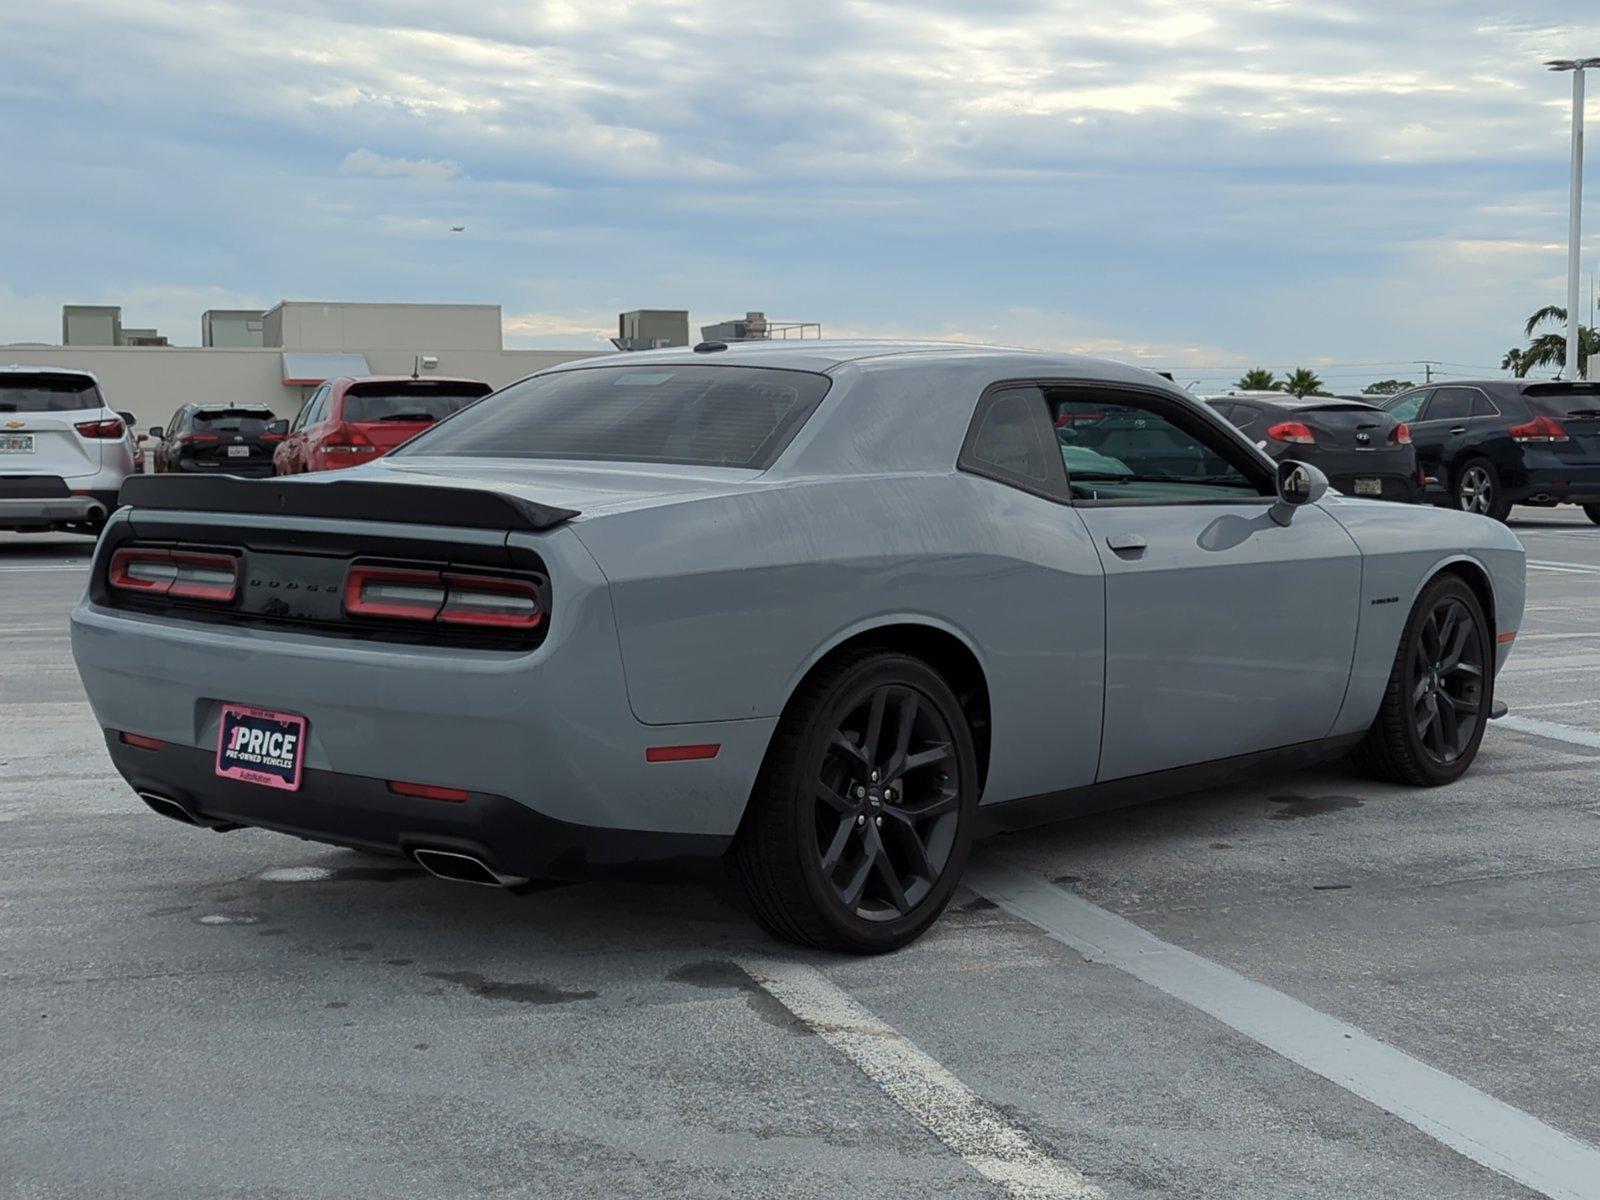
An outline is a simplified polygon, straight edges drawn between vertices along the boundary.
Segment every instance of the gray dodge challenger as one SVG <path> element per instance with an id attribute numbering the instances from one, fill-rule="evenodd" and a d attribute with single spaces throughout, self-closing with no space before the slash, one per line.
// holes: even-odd
<path id="1" fill-rule="evenodd" d="M 1428 787 L 1453 782 L 1474 760 L 1524 605 L 1524 550 L 1503 524 L 1464 513 L 1342 497 L 1313 466 L 1270 460 L 1203 404 L 1156 375 L 1098 359 L 957 344 L 814 342 L 701 346 L 572 362 L 525 379 L 441 421 L 390 456 L 355 470 L 279 480 L 171 476 L 130 479 L 103 535 L 71 628 L 75 659 L 116 768 L 157 814 L 214 831 L 256 827 L 413 859 L 439 876 L 509 888 L 722 858 L 756 919 L 779 938 L 850 952 L 888 951 L 920 935 L 950 902 L 976 836 L 1347 754 L 1381 779 Z"/>

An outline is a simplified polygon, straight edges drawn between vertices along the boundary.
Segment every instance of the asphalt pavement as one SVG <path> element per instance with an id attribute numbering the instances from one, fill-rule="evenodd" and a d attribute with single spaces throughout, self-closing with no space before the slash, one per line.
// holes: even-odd
<path id="1" fill-rule="evenodd" d="M 523 897 L 436 881 L 407 864 L 251 830 L 218 835 L 152 815 L 112 771 L 70 659 L 65 615 L 85 583 L 86 539 L 0 536 L 0 1197 L 933 1197 L 1280 1198 L 1600 1197 L 1600 1049 L 1600 613 L 1600 529 L 1566 508 L 1515 514 L 1530 559 L 1528 613 L 1498 690 L 1513 715 L 1492 727 L 1469 777 L 1433 792 L 1376 785 L 1341 765 L 1286 775 L 987 841 L 973 879 L 932 934 L 898 955 L 854 960 L 797 952 L 771 942 L 716 888 L 638 884 L 556 885 Z"/>

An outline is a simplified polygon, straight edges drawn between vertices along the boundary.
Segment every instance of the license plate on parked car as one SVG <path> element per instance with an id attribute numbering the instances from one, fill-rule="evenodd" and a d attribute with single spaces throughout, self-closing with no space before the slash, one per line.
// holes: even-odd
<path id="1" fill-rule="evenodd" d="M 307 723 L 305 716 L 227 703 L 222 708 L 214 773 L 218 776 L 285 790 L 296 790 L 300 787 Z"/>
<path id="2" fill-rule="evenodd" d="M 33 433 L 0 433 L 0 453 L 25 453 L 30 454 L 35 452 L 35 442 Z"/>
<path id="3" fill-rule="evenodd" d="M 1359 496 L 1382 496 L 1382 480 L 1377 478 L 1357 478 L 1354 485 L 1354 493 Z"/>
<path id="4" fill-rule="evenodd" d="M 237 445 L 227 447 L 227 452 L 229 457 L 248 457 L 250 454 L 250 447 L 246 445 Z"/>

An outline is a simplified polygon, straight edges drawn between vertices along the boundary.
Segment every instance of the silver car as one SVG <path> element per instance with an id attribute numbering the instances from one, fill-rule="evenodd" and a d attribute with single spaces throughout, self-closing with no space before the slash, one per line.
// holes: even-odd
<path id="1" fill-rule="evenodd" d="M 0 366 L 0 529 L 36 531 L 49 530 L 96 533 L 115 508 L 120 486 L 134 470 L 135 442 L 127 417 L 108 407 L 94 374 L 79 369 L 14 365 Z"/>
<path id="2" fill-rule="evenodd" d="M 130 482 L 72 620 L 74 656 L 117 768 L 157 813 L 212 830 L 251 826 L 411 857 L 440 876 L 513 888 L 535 877 L 584 878 L 686 859 L 723 857 L 757 918 L 775 935 L 858 953 L 896 948 L 925 931 L 952 897 L 974 836 L 1221 782 L 1253 767 L 1281 768 L 1349 754 L 1382 778 L 1418 785 L 1449 784 L 1472 763 L 1524 605 L 1524 551 L 1506 527 L 1468 514 L 1337 497 L 1315 467 L 1271 461 L 1206 406 L 1155 375 L 1096 359 L 972 346 L 815 342 L 698 347 L 568 363 L 525 380 L 443 421 L 389 457 L 351 472 L 269 481 L 159 476 Z"/>

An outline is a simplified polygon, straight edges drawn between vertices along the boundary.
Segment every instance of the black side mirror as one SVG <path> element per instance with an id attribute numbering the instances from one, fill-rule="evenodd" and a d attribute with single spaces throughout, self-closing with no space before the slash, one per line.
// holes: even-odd
<path id="1" fill-rule="evenodd" d="M 271 421 L 266 425 L 265 430 L 268 433 L 280 436 L 286 435 L 289 430 L 289 421 L 285 418 L 278 418 Z"/>
<path id="2" fill-rule="evenodd" d="M 161 426 L 151 426 L 149 432 L 149 436 L 156 440 L 161 440 L 165 437 Z"/>
<path id="3" fill-rule="evenodd" d="M 127 427 L 131 429 L 136 423 L 136 417 L 132 412 L 119 410 L 118 414 L 124 422 Z"/>

